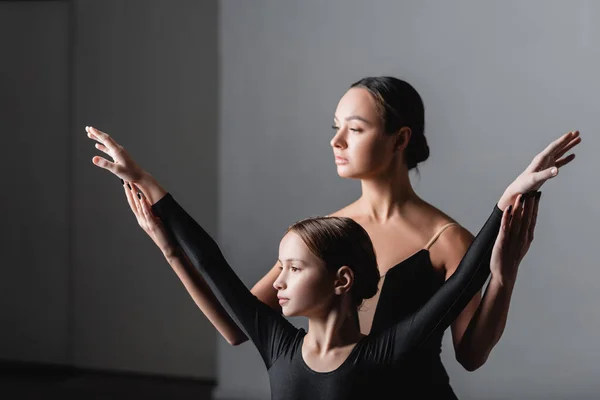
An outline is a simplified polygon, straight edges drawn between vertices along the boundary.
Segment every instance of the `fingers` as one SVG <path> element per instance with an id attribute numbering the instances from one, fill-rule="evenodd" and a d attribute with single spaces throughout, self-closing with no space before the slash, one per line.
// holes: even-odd
<path id="1" fill-rule="evenodd" d="M 539 207 L 539 203 L 541 196 L 541 192 L 537 192 L 536 194 L 532 212 L 531 221 L 529 226 L 528 239 L 531 243 L 533 241 L 534 237 L 534 233 L 537 220 L 538 211 Z"/>
<path id="2" fill-rule="evenodd" d="M 512 213 L 513 206 L 509 205 L 504 211 L 502 217 L 500 229 L 493 247 L 492 254 L 498 251 L 502 252 L 506 249 L 507 245 L 507 231 L 509 226 Z"/>
<path id="3" fill-rule="evenodd" d="M 104 158 L 99 156 L 94 156 L 92 159 L 93 164 L 101 168 L 105 169 L 114 174 L 117 175 L 115 171 L 115 163 L 111 162 Z"/>
<path id="4" fill-rule="evenodd" d="M 523 215 L 523 206 L 524 202 L 522 200 L 524 195 L 520 194 L 515 200 L 515 204 L 513 204 L 513 208 L 512 217 L 510 221 L 510 225 L 507 230 L 511 248 L 516 248 L 515 246 L 517 245 L 520 238 L 519 237 Z"/>
<path id="5" fill-rule="evenodd" d="M 495 247 L 499 245 L 502 249 L 505 245 L 506 233 L 509 228 L 512 215 L 513 206 L 509 205 L 504 211 L 502 216 L 500 229 L 497 237 Z"/>
<path id="6" fill-rule="evenodd" d="M 149 202 L 145 196 L 141 195 L 141 200 L 140 200 L 142 211 L 145 217 L 148 221 L 153 221 L 158 218 L 156 218 L 152 210 Z"/>
<path id="7" fill-rule="evenodd" d="M 576 157 L 575 154 L 571 154 L 568 156 L 560 159 L 555 162 L 555 166 L 558 168 L 560 168 L 569 163 Z"/>
<path id="8" fill-rule="evenodd" d="M 529 237 L 528 237 L 530 225 L 532 220 L 534 207 L 536 202 L 536 196 L 535 194 L 532 196 L 528 196 L 525 200 L 523 206 L 523 214 L 519 234 L 520 242 L 526 245 L 529 241 Z"/>
<path id="9" fill-rule="evenodd" d="M 559 138 L 548 145 L 540 154 L 543 157 L 545 157 L 559 151 L 565 147 L 570 141 L 579 136 L 579 131 L 572 131 L 563 135 Z"/>
<path id="10" fill-rule="evenodd" d="M 558 175 L 558 168 L 554 166 L 546 169 L 538 172 L 532 172 L 530 179 L 526 181 L 521 190 L 525 193 L 530 191 L 539 189 L 546 181 Z"/>
<path id="11" fill-rule="evenodd" d="M 139 188 L 138 188 L 133 184 L 131 184 L 132 188 L 131 191 L 132 197 L 136 207 L 138 214 L 142 216 L 143 212 L 141 204 L 141 197 Z"/>
<path id="12" fill-rule="evenodd" d="M 131 189 L 131 183 L 129 182 L 124 182 L 123 184 L 123 188 L 125 191 L 125 197 L 127 197 L 127 201 L 129 204 L 129 206 L 135 215 L 135 216 L 139 218 L 139 211 L 135 203 L 134 197 L 135 197 Z"/>
<path id="13" fill-rule="evenodd" d="M 87 125 L 86 130 L 88 137 L 99 142 L 105 146 L 109 152 L 117 149 L 118 145 L 109 135 L 97 129 Z"/>
<path id="14" fill-rule="evenodd" d="M 104 145 L 100 143 L 96 143 L 95 146 L 97 149 L 101 151 L 110 156 L 111 156 L 108 149 Z"/>
<path id="15" fill-rule="evenodd" d="M 558 158 L 562 157 L 565 153 L 569 151 L 581 142 L 581 137 L 578 136 L 574 137 L 574 138 L 558 151 L 556 152 L 555 157 Z"/>

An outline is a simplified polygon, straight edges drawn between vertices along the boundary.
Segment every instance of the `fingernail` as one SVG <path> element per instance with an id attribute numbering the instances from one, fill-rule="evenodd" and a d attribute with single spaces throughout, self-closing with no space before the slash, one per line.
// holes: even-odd
<path id="1" fill-rule="evenodd" d="M 141 195 L 138 191 L 137 195 L 140 200 L 142 199 Z"/>
<path id="2" fill-rule="evenodd" d="M 557 168 L 552 168 L 551 173 L 553 174 L 551 175 L 556 175 L 558 171 Z"/>
<path id="3" fill-rule="evenodd" d="M 122 185 L 124 185 L 124 183 L 123 179 L 120 179 Z"/>
<path id="4" fill-rule="evenodd" d="M 132 189 L 130 184 L 128 182 L 127 184 L 128 188 L 131 190 Z"/>

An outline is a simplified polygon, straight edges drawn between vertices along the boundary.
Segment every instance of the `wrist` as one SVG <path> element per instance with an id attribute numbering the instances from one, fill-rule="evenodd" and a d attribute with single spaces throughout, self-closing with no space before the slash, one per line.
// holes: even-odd
<path id="1" fill-rule="evenodd" d="M 508 187 L 504 192 L 499 200 L 497 204 L 499 209 L 503 211 L 509 206 L 513 204 L 517 194 L 512 191 L 510 187 Z"/>
<path id="2" fill-rule="evenodd" d="M 167 192 L 158 182 L 153 176 L 146 172 L 144 172 L 138 181 L 134 182 L 143 192 L 150 202 L 151 205 L 153 205 L 159 200 L 167 194 Z"/>
<path id="3" fill-rule="evenodd" d="M 512 291 L 516 281 L 517 273 L 512 273 L 492 272 L 491 274 L 490 285 L 494 285 L 500 288 L 506 289 Z"/>
<path id="4" fill-rule="evenodd" d="M 175 260 L 179 258 L 181 254 L 180 251 L 180 247 L 178 246 L 169 246 L 161 250 L 166 260 L 170 263 Z"/>

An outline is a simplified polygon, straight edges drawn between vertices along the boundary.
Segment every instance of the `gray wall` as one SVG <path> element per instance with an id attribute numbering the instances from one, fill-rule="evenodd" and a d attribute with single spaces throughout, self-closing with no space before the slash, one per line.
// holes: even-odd
<path id="1" fill-rule="evenodd" d="M 219 197 L 220 244 L 231 263 L 250 288 L 274 263 L 283 229 L 299 218 L 330 213 L 358 197 L 359 183 L 337 177 L 330 146 L 332 116 L 339 98 L 351 83 L 366 75 L 390 74 L 410 81 L 423 96 L 426 106 L 426 131 L 432 154 L 413 181 L 418 193 L 476 233 L 507 184 L 552 140 L 568 130 L 579 129 L 585 141 L 577 149 L 577 160 L 544 187 L 535 242 L 522 265 L 505 334 L 486 365 L 474 373 L 464 372 L 454 359 L 449 332 L 445 337 L 443 356 L 455 389 L 462 399 L 575 399 L 596 398 L 600 389 L 597 335 L 600 328 L 597 287 L 599 275 L 594 242 L 600 217 L 597 205 L 599 175 L 594 160 L 600 148 L 597 120 L 600 60 L 599 38 L 600 3 L 593 1 L 385 1 L 222 1 L 220 17 L 221 91 Z M 256 350 L 248 343 L 233 349 L 219 338 L 218 374 L 220 398 L 268 398 L 268 377 Z"/>
<path id="2" fill-rule="evenodd" d="M 0 64 L 0 132 L 2 136 L 2 156 L 0 160 L 1 203 L 3 211 L 0 245 L 2 255 L 0 285 L 0 358 L 26 361 L 61 362 L 67 362 L 68 330 L 69 235 L 70 231 L 69 206 L 70 195 L 69 178 L 70 142 L 68 128 L 69 124 L 68 23 L 69 10 L 67 2 L 52 2 L 40 3 L 33 7 L 29 4 L 0 2 L 0 46 L 2 53 Z"/>
<path id="3" fill-rule="evenodd" d="M 215 331 L 196 307 L 156 247 L 140 229 L 128 205 L 118 178 L 90 163 L 97 152 L 83 129 L 90 124 L 113 135 L 212 233 L 217 235 L 217 112 L 218 102 L 217 1 L 80 0 L 71 2 L 0 2 L 0 38 L 3 55 L 0 65 L 0 128 L 4 149 L 0 167 L 3 190 L 2 276 L 0 286 L 0 359 L 68 364 L 84 367 L 206 378 L 215 378 Z"/>
<path id="4" fill-rule="evenodd" d="M 158 249 L 139 227 L 128 205 L 118 178 L 93 166 L 91 159 L 97 152 L 83 130 L 86 125 L 92 125 L 111 134 L 152 174 L 213 234 L 217 234 L 217 101 L 218 94 L 217 33 L 217 1 L 180 0 L 174 3 L 160 0 L 110 1 L 81 0 L 76 3 L 75 96 L 73 143 L 74 171 L 73 182 L 74 250 L 72 351 L 73 363 L 83 366 L 184 376 L 215 377 L 215 332 L 187 294 Z"/>

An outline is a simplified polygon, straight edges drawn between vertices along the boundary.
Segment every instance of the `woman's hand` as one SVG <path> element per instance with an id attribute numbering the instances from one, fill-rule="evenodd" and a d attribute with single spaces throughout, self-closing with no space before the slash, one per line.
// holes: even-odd
<path id="1" fill-rule="evenodd" d="M 147 199 L 138 189 L 134 183 L 125 181 L 123 185 L 129 206 L 134 214 L 139 225 L 148 235 L 159 248 L 166 257 L 170 257 L 174 255 L 178 247 L 176 242 L 168 232 L 158 217 L 155 216 Z"/>
<path id="2" fill-rule="evenodd" d="M 507 188 L 498 203 L 498 207 L 503 210 L 515 201 L 516 196 L 532 191 L 537 191 L 549 179 L 555 177 L 558 173 L 560 168 L 571 162 L 575 158 L 575 154 L 571 154 L 565 157 L 563 156 L 571 149 L 581 142 L 579 135 L 579 131 L 573 131 L 565 134 L 550 144 L 540 153 L 536 155 L 528 166 Z"/>
<path id="3" fill-rule="evenodd" d="M 534 238 L 534 232 L 536 223 L 541 192 L 535 192 L 530 194 L 517 196 L 515 203 L 507 208 L 504 213 L 499 234 L 494 245 L 490 262 L 490 268 L 492 276 L 504 284 L 510 284 L 515 282 L 520 263 L 528 251 Z"/>

